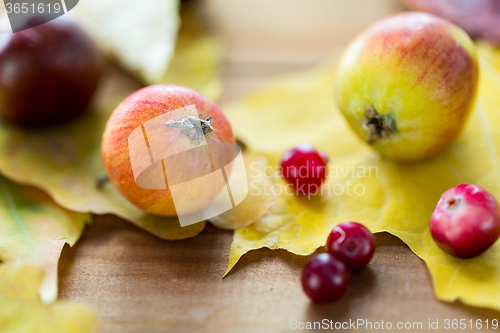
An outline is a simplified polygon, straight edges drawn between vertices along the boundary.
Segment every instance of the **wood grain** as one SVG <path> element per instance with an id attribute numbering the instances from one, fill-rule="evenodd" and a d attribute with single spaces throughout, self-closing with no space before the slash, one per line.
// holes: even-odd
<path id="1" fill-rule="evenodd" d="M 330 305 L 317 306 L 309 302 L 302 292 L 300 284 L 300 272 L 308 258 L 296 256 L 284 251 L 258 250 L 246 254 L 226 278 L 222 279 L 227 263 L 232 233 L 209 226 L 196 238 L 180 241 L 162 241 L 115 216 L 95 216 L 93 225 L 88 227 L 75 248 L 64 248 L 59 268 L 61 298 L 85 301 L 97 308 L 100 319 L 100 332 L 291 332 L 291 321 L 320 321 L 324 318 L 339 322 L 361 319 L 380 322 L 422 322 L 425 332 L 429 322 L 438 320 L 442 331 L 444 319 L 500 319 L 500 314 L 494 311 L 467 307 L 459 303 L 449 304 L 437 301 L 432 290 L 432 282 L 424 263 L 399 240 L 387 234 L 377 234 L 377 251 L 368 268 L 353 276 L 349 290 L 343 300 Z M 395 0 L 205 0 L 197 4 L 213 30 L 223 38 L 226 44 L 226 54 L 223 68 L 225 89 L 220 104 L 232 102 L 273 76 L 305 68 L 325 60 L 374 20 L 404 8 Z M 139 86 L 123 73 L 111 71 L 101 90 L 101 98 L 111 95 L 118 101 Z"/>

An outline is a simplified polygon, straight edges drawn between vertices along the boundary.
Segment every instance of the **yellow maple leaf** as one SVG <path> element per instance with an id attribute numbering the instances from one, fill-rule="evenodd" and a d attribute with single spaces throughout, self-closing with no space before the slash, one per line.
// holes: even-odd
<path id="1" fill-rule="evenodd" d="M 150 232 L 164 239 L 180 239 L 194 236 L 203 230 L 205 222 L 181 228 L 177 218 L 161 217 L 146 213 L 129 203 L 108 181 L 101 189 L 96 185 L 98 179 L 105 173 L 100 156 L 100 145 L 102 133 L 110 112 L 94 112 L 75 122 L 58 128 L 44 131 L 26 131 L 12 127 L 0 126 L 0 172 L 15 181 L 39 187 L 49 193 L 56 202 L 62 206 L 75 211 L 102 214 L 111 213 L 121 217 Z"/>
<path id="2" fill-rule="evenodd" d="M 483 57 L 487 60 L 489 64 L 493 65 L 496 69 L 496 70 L 500 72 L 500 47 L 496 47 L 484 41 L 480 41 L 476 43 L 478 47 L 481 51 Z"/>
<path id="3" fill-rule="evenodd" d="M 86 116 L 68 125 L 48 130 L 27 131 L 0 124 L 0 172 L 15 181 L 39 187 L 51 195 L 58 204 L 74 211 L 101 214 L 109 213 L 114 214 L 163 239 L 182 239 L 192 237 L 201 232 L 205 226 L 205 221 L 181 228 L 177 218 L 161 217 L 146 213 L 131 204 L 109 183 L 100 188 L 95 185 L 104 173 L 100 152 L 101 137 L 107 120 L 111 112 L 119 101 L 105 98 L 95 110 Z M 169 68 L 158 81 L 180 84 L 199 90 L 215 99 L 220 93 L 219 67 L 221 56 L 220 44 L 217 39 L 205 33 L 195 21 L 190 6 L 184 6 L 181 14 L 182 22 L 174 55 Z M 136 5 L 129 2 L 130 10 Z"/>
<path id="4" fill-rule="evenodd" d="M 59 301 L 50 305 L 45 305 L 40 302 L 37 292 L 43 280 L 43 269 L 39 267 L 25 264 L 12 265 L 3 263 L 0 267 L 0 333 L 85 333 L 94 332 L 96 325 L 96 315 L 93 309 L 86 305 L 68 301 Z"/>
<path id="5" fill-rule="evenodd" d="M 52 303 L 57 297 L 57 280 L 58 262 L 61 251 L 66 243 L 72 246 L 79 238 L 87 222 L 92 220 L 90 214 L 73 212 L 56 205 L 48 195 L 37 189 L 16 184 L 0 176 L 0 260 L 11 263 L 22 262 L 29 262 L 38 265 L 43 268 L 45 275 L 39 291 L 40 299 L 45 303 Z"/>
<path id="6" fill-rule="evenodd" d="M 298 255 L 309 255 L 324 244 L 329 231 L 337 224 L 350 220 L 361 222 L 373 232 L 387 231 L 400 238 L 427 263 L 432 276 L 437 298 L 448 301 L 460 300 L 469 305 L 500 309 L 500 242 L 478 258 L 463 260 L 454 258 L 441 251 L 432 240 L 428 228 L 428 219 L 442 192 L 461 183 L 473 183 L 485 188 L 500 199 L 500 176 L 498 159 L 500 146 L 500 132 L 492 130 L 492 125 L 500 123 L 500 75 L 487 60 L 490 50 L 481 47 L 482 70 L 479 99 L 462 135 L 449 149 L 433 159 L 411 164 L 396 163 L 382 159 L 353 133 L 335 106 L 333 94 L 334 63 L 275 80 L 250 95 L 240 102 L 227 108 L 227 114 L 237 134 L 253 152 L 265 154 L 273 166 L 277 165 L 282 154 L 288 149 L 301 142 L 308 142 L 329 153 L 329 177 L 321 195 L 307 199 L 283 192 L 276 198 L 276 203 L 263 218 L 246 228 L 236 230 L 231 248 L 227 274 L 243 254 L 251 250 L 266 247 L 272 249 L 285 249 Z M 276 185 L 286 185 L 276 174 L 272 173 Z"/>
<path id="7" fill-rule="evenodd" d="M 275 196 L 272 190 L 272 183 L 263 170 L 267 165 L 267 160 L 261 156 L 255 155 L 247 152 L 243 152 L 246 174 L 239 176 L 247 178 L 245 180 L 241 179 L 232 179 L 236 184 L 240 181 L 247 181 L 248 191 L 244 200 L 235 207 L 208 220 L 215 226 L 222 229 L 228 229 L 232 230 L 250 225 L 262 217 L 275 202 Z"/>

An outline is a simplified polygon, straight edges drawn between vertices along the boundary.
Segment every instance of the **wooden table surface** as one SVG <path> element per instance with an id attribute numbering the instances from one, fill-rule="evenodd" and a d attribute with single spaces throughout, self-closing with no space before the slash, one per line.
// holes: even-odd
<path id="1" fill-rule="evenodd" d="M 293 332 L 293 322 L 320 321 L 326 319 L 341 322 L 362 319 L 374 322 L 408 323 L 422 322 L 423 331 L 427 331 L 429 321 L 439 320 L 439 331 L 443 331 L 444 319 L 500 319 L 500 313 L 490 310 L 467 307 L 458 302 L 451 304 L 440 302 L 434 298 L 431 278 L 423 262 L 398 239 L 387 234 L 376 234 L 377 250 L 368 268 L 353 276 L 349 290 L 343 299 L 333 304 L 320 306 L 312 304 L 303 294 L 300 284 L 300 272 L 308 258 L 293 255 L 285 251 L 258 250 L 246 254 L 226 278 L 222 279 L 227 263 L 233 232 L 219 230 L 209 225 L 195 238 L 179 241 L 163 241 L 114 216 L 95 216 L 93 225 L 87 228 L 75 248 L 65 247 L 60 263 L 60 298 L 84 301 L 97 309 L 100 319 L 99 332 Z M 207 0 L 198 2 L 212 29 L 223 38 L 226 48 L 223 70 L 224 92 L 219 102 L 223 104 L 236 100 L 271 77 L 305 68 L 327 59 L 365 27 L 380 17 L 405 9 L 395 0 Z M 131 88 L 135 83 L 123 82 Z M 371 331 L 360 327 L 358 331 Z"/>

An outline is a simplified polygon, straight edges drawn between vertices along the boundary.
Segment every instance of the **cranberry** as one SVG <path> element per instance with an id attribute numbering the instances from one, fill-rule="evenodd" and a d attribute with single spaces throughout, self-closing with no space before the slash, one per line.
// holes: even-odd
<path id="1" fill-rule="evenodd" d="M 303 143 L 288 151 L 283 156 L 281 162 L 282 173 L 285 179 L 294 187 L 296 192 L 303 195 L 312 193 L 317 194 L 326 177 L 327 172 L 326 168 L 327 160 L 327 155 L 323 152 L 320 154 L 311 144 Z"/>
<path id="2" fill-rule="evenodd" d="M 469 258 L 477 256 L 487 250 L 498 238 L 500 234 L 500 208 L 494 196 L 484 189 L 475 185 L 463 184 L 450 189 L 443 193 L 434 210 L 431 216 L 429 224 L 430 231 L 434 240 L 441 249 L 450 254 L 460 258 Z"/>
<path id="3" fill-rule="evenodd" d="M 328 252 L 342 260 L 351 271 L 359 270 L 365 267 L 371 259 L 375 250 L 375 245 L 374 238 L 370 231 L 364 226 L 355 222 L 344 222 L 333 229 L 327 240 L 326 246 Z"/>
<path id="4" fill-rule="evenodd" d="M 343 262 L 328 253 L 322 253 L 312 258 L 306 265 L 303 270 L 302 277 L 302 286 L 305 293 L 313 302 L 321 304 L 335 301 L 341 298 L 346 291 L 349 283 L 349 271 Z"/>

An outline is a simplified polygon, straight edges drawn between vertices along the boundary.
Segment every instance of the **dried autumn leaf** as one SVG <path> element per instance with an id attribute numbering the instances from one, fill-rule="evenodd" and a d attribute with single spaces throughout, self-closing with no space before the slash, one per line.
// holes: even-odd
<path id="1" fill-rule="evenodd" d="M 58 206 L 44 193 L 37 189 L 15 184 L 0 176 L 0 260 L 7 262 L 29 262 L 42 266 L 46 274 L 39 290 L 41 302 L 48 303 L 53 302 L 57 297 L 57 274 L 58 260 L 63 247 L 66 243 L 72 246 L 79 238 L 84 228 L 86 222 L 91 220 L 90 214 L 73 212 Z"/>
<path id="2" fill-rule="evenodd" d="M 7 126 L 0 127 L 0 171 L 6 176 L 18 182 L 33 185 L 41 188 L 51 195 L 56 202 L 64 207 L 75 211 L 101 214 L 112 213 L 127 220 L 161 238 L 168 239 L 179 239 L 193 237 L 203 230 L 205 222 L 181 228 L 177 218 L 161 217 L 145 213 L 131 204 L 108 182 L 101 188 L 96 187 L 96 182 L 104 173 L 100 152 L 101 137 L 110 112 L 95 112 L 67 126 L 54 129 L 27 132 L 23 130 Z"/>
<path id="3" fill-rule="evenodd" d="M 267 165 L 267 159 L 262 157 L 244 152 L 243 155 L 245 164 L 246 176 L 246 180 L 248 183 L 248 193 L 245 199 L 238 205 L 234 208 L 208 220 L 218 228 L 225 229 L 235 229 L 245 227 L 260 219 L 274 203 L 275 197 L 272 187 L 272 183 L 266 175 L 264 169 Z M 235 178 L 234 183 L 240 183 Z"/>
<path id="4" fill-rule="evenodd" d="M 264 247 L 285 249 L 298 255 L 308 255 L 324 244 L 328 233 L 336 224 L 349 220 L 360 221 L 374 232 L 387 231 L 402 239 L 411 249 L 427 263 L 432 276 L 437 297 L 446 301 L 460 300 L 469 305 L 500 309 L 500 241 L 480 257 L 464 260 L 451 257 L 439 249 L 433 241 L 428 230 L 428 219 L 442 192 L 460 183 L 473 183 L 485 188 L 500 199 L 500 177 L 498 157 L 500 153 L 500 132 L 492 130 L 492 124 L 500 124 L 500 74 L 486 59 L 488 50 L 480 48 L 482 71 L 478 102 L 462 135 L 450 148 L 435 158 L 418 163 L 400 164 L 384 160 L 354 135 L 334 105 L 333 90 L 334 65 L 325 66 L 276 80 L 229 108 L 228 115 L 237 133 L 254 153 L 262 153 L 270 158 L 271 166 L 276 166 L 282 153 L 295 144 L 306 141 L 329 153 L 330 159 L 329 177 L 322 195 L 307 199 L 283 193 L 277 196 L 275 204 L 263 218 L 246 228 L 236 230 L 231 249 L 227 273 L 231 270 L 242 255 L 251 250 Z M 283 184 L 282 179 L 274 179 L 276 184 Z"/>
<path id="5" fill-rule="evenodd" d="M 1 264 L 0 269 L 0 332 L 5 333 L 75 333 L 89 333 L 95 330 L 97 317 L 93 309 L 83 304 L 67 301 L 59 301 L 50 305 L 44 305 L 40 302 L 37 292 L 43 282 L 43 271 L 40 267 L 23 264 Z"/>
<path id="6" fill-rule="evenodd" d="M 96 188 L 96 182 L 104 173 L 100 155 L 100 143 L 105 124 L 111 112 L 118 102 L 115 97 L 117 92 L 108 93 L 96 110 L 85 117 L 66 126 L 45 131 L 28 132 L 0 124 L 0 172 L 15 181 L 40 187 L 49 193 L 57 203 L 69 209 L 81 212 L 90 212 L 98 214 L 110 213 L 121 217 L 163 239 L 181 239 L 193 237 L 203 230 L 205 222 L 199 223 L 181 228 L 177 218 L 167 218 L 145 213 L 128 202 L 109 182 L 101 189 Z M 193 15 L 188 6 L 182 13 L 183 23 L 171 67 L 167 72 L 167 76 L 172 78 L 171 82 L 181 84 L 204 91 L 209 97 L 215 98 L 220 92 L 219 88 L 218 68 L 221 56 L 219 42 L 201 31 L 199 26 L 191 22 Z M 192 61 L 189 66 L 183 65 L 187 54 Z M 120 96 L 131 91 L 120 91 Z M 115 80 L 111 85 L 120 87 Z"/>

